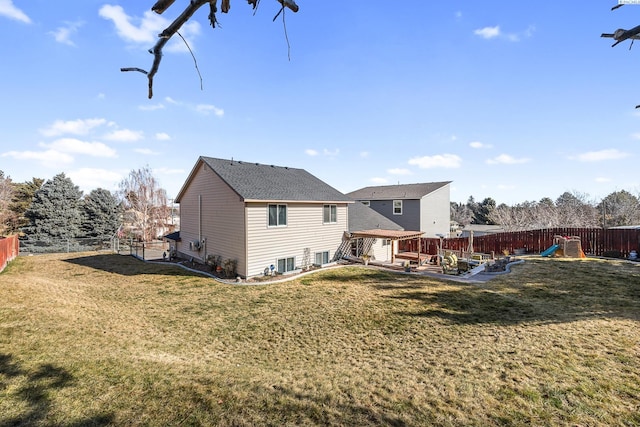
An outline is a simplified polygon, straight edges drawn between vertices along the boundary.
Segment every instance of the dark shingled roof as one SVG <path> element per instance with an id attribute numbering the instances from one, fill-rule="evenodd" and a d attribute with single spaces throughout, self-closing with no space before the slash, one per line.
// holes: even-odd
<path id="1" fill-rule="evenodd" d="M 387 230 L 404 230 L 404 228 L 394 222 L 381 214 L 359 202 L 356 202 L 348 206 L 348 210 L 349 232 L 354 232 L 366 230 L 380 229 Z"/>
<path id="2" fill-rule="evenodd" d="M 231 160 L 220 159 L 208 157 L 199 157 L 207 165 L 240 196 L 245 200 L 296 201 L 354 202 L 353 200 L 309 173 L 302 169 Z"/>
<path id="3" fill-rule="evenodd" d="M 356 200 L 389 200 L 394 199 L 398 200 L 403 199 L 420 199 L 426 195 L 431 193 L 451 183 L 451 181 L 444 182 L 422 183 L 397 185 L 377 186 L 369 186 L 346 194 L 350 197 Z"/>

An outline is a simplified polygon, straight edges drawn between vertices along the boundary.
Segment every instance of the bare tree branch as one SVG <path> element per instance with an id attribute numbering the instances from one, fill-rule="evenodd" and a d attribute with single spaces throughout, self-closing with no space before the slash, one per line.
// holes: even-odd
<path id="1" fill-rule="evenodd" d="M 137 67 L 131 67 L 121 68 L 121 72 L 136 71 L 147 75 L 148 81 L 148 99 L 153 98 L 153 80 L 158 70 L 163 55 L 162 50 L 166 44 L 194 14 L 197 10 L 205 4 L 209 2 L 211 10 L 209 16 L 212 27 L 215 27 L 216 19 L 215 14 L 217 10 L 216 4 L 218 0 L 190 0 L 182 13 L 165 29 L 158 36 L 159 38 L 154 47 L 148 51 L 155 56 L 151 68 L 149 72 Z M 156 13 L 161 14 L 173 4 L 175 0 L 157 0 L 151 9 Z M 294 12 L 296 12 L 300 9 L 294 0 L 276 0 L 282 5 L 282 9 L 288 8 Z M 226 14 L 230 9 L 230 0 L 221 0 L 221 11 Z M 260 0 L 247 0 L 255 10 Z"/>

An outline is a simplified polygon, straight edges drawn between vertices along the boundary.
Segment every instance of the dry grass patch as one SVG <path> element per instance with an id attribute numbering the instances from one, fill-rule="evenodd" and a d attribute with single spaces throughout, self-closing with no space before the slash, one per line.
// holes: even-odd
<path id="1" fill-rule="evenodd" d="M 640 361 L 640 265 L 619 262 L 532 259 L 481 287 L 352 267 L 321 272 L 287 283 L 258 286 L 226 286 L 175 267 L 145 264 L 128 256 L 74 254 L 20 257 L 0 277 L 0 425 L 320 425 L 640 425 Z"/>

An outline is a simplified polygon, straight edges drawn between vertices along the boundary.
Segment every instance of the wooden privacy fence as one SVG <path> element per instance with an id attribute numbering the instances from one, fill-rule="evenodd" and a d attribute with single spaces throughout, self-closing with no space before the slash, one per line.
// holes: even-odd
<path id="1" fill-rule="evenodd" d="M 640 253 L 640 230 L 635 229 L 568 228 L 545 229 L 499 233 L 473 237 L 473 252 L 502 254 L 505 250 L 512 254 L 522 250 L 526 253 L 533 254 L 540 253 L 553 244 L 555 236 L 575 236 L 581 239 L 582 250 L 589 255 L 626 258 L 633 249 Z M 458 251 L 467 251 L 469 247 L 469 238 L 443 238 L 443 249 Z M 421 238 L 420 253 L 437 254 L 440 239 L 435 238 Z M 418 252 L 417 239 L 400 242 L 399 249 L 403 251 Z"/>
<path id="2" fill-rule="evenodd" d="M 12 260 L 18 256 L 19 250 L 19 244 L 18 237 L 19 236 L 15 235 L 4 238 L 0 238 L 0 272 L 3 271 L 7 264 Z"/>

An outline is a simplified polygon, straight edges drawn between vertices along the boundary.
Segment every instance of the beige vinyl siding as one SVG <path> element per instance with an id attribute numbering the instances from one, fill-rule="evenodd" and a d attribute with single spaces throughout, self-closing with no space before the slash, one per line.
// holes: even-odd
<path id="1" fill-rule="evenodd" d="M 201 164 L 181 198 L 180 203 L 181 228 L 180 233 L 181 241 L 178 250 L 185 255 L 202 261 L 206 260 L 207 255 L 218 255 L 225 259 L 237 259 L 238 263 L 237 269 L 239 275 L 246 276 L 244 217 L 244 203 L 237 194 L 206 165 Z M 199 239 L 200 235 L 205 242 L 200 251 L 189 250 L 189 242 Z M 200 202 L 202 215 L 200 221 Z"/>
<path id="2" fill-rule="evenodd" d="M 396 245 L 392 245 L 393 241 L 389 241 L 386 246 L 384 243 L 386 239 L 376 238 L 374 243 L 369 251 L 369 255 L 372 255 L 372 260 L 382 262 L 390 262 L 392 258 L 392 248 L 396 248 Z M 397 253 L 397 249 L 395 252 Z"/>
<path id="3" fill-rule="evenodd" d="M 343 233 L 347 228 L 347 204 L 337 204 L 337 223 L 323 224 L 323 203 L 285 203 L 287 207 L 287 225 L 283 227 L 268 227 L 268 202 L 247 203 L 246 209 L 248 242 L 248 273 L 249 277 L 263 274 L 265 268 L 273 264 L 277 267 L 276 262 L 278 258 L 295 257 L 296 267 L 303 267 L 306 261 L 310 265 L 315 263 L 315 252 L 329 251 L 330 260 L 340 245 Z M 309 248 L 308 259 L 305 260 L 305 248 Z"/>

